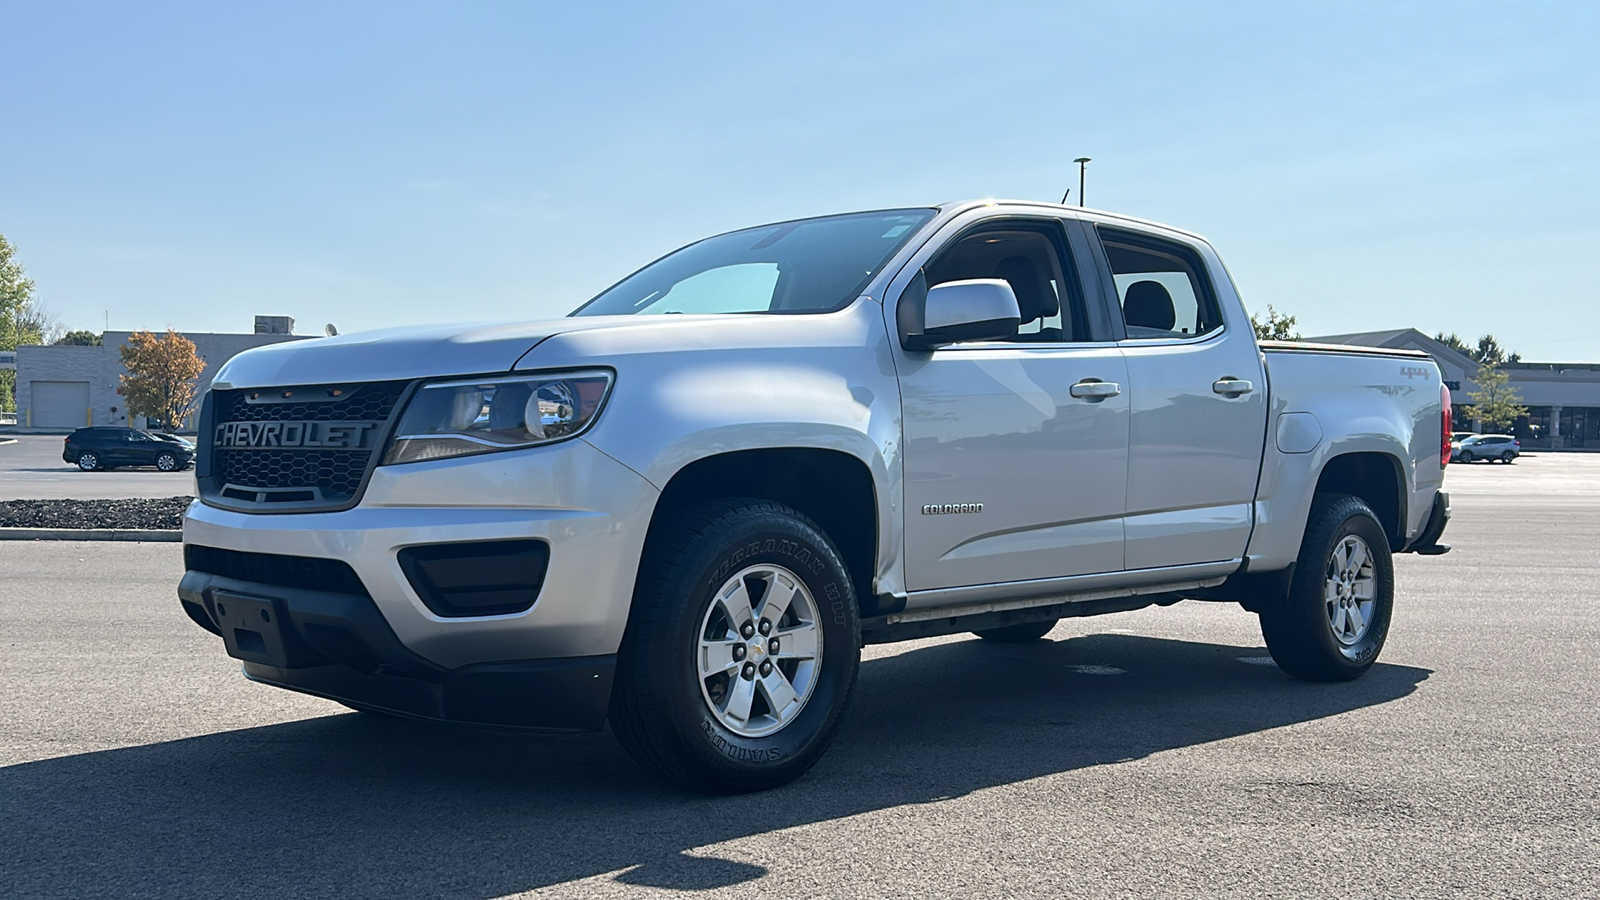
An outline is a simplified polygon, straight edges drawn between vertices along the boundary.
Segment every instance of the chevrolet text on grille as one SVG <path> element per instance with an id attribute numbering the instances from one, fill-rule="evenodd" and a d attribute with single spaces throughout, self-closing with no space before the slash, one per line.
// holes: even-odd
<path id="1" fill-rule="evenodd" d="M 218 447 L 247 448 L 275 447 L 284 448 L 323 448 L 352 449 L 366 447 L 367 436 L 376 427 L 375 423 L 346 421 L 315 421 L 305 422 L 280 421 L 276 422 L 231 422 L 218 425 L 214 433 L 214 445 Z"/>

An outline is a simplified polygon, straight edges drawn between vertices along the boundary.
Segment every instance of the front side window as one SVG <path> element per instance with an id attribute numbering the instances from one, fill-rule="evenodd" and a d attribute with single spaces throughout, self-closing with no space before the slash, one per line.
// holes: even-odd
<path id="1" fill-rule="evenodd" d="M 1100 234 L 1113 275 L 1129 339 L 1182 338 L 1205 334 L 1221 327 L 1221 318 L 1198 256 L 1190 249 L 1174 242 L 1102 228 Z"/>
<path id="2" fill-rule="evenodd" d="M 905 242 L 936 214 L 931 208 L 860 213 L 786 222 L 727 233 L 689 245 L 649 265 L 610 288 L 574 312 L 574 316 L 657 314 L 816 313 L 836 311 L 851 302 Z"/>
<path id="3" fill-rule="evenodd" d="M 1071 259 L 1062 242 L 1058 224 L 1029 221 L 989 223 L 959 238 L 922 269 L 928 288 L 948 282 L 975 279 L 999 279 L 1008 282 L 1017 298 L 1021 325 L 1010 342 L 1068 342 L 1088 340 L 1083 300 Z"/>

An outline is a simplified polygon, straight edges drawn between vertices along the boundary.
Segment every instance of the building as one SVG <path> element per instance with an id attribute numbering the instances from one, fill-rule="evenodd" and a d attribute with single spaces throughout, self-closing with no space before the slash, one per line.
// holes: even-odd
<path id="1" fill-rule="evenodd" d="M 104 346 L 21 346 L 16 352 L 16 432 L 60 432 L 90 425 L 128 425 L 147 428 L 150 424 L 140 416 L 130 419 L 118 391 L 120 376 L 128 373 L 121 363 L 120 348 L 127 344 L 132 332 L 110 330 L 103 335 Z M 273 343 L 307 339 L 287 332 L 239 334 L 223 333 L 182 333 L 196 345 L 196 352 L 205 363 L 199 386 L 202 395 L 223 363 L 244 350 Z M 177 430 L 191 430 L 194 415 Z"/>
<path id="2" fill-rule="evenodd" d="M 1529 414 L 1518 419 L 1512 430 L 1525 448 L 1600 450 L 1600 364 L 1516 362 L 1500 364 L 1499 368 L 1509 376 L 1509 385 L 1517 391 Z M 1470 393 L 1479 389 L 1473 377 L 1479 366 L 1473 359 L 1415 329 L 1395 330 L 1309 337 L 1303 339 L 1309 342 L 1420 350 L 1428 354 L 1439 364 L 1455 410 L 1454 431 L 1481 431 L 1481 423 L 1472 419 Z"/>

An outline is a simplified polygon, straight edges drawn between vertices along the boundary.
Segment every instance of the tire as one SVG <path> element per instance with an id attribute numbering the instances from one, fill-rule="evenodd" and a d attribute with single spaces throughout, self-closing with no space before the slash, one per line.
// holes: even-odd
<path id="1" fill-rule="evenodd" d="M 656 525 L 645 552 L 619 657 L 609 719 L 618 740 L 643 768 L 695 791 L 734 794 L 778 787 L 802 775 L 820 758 L 833 735 L 856 678 L 860 653 L 860 629 L 854 586 L 836 548 L 815 524 L 794 509 L 772 502 L 748 499 L 723 501 L 693 509 Z M 762 613 L 781 598 L 785 609 L 773 624 Z M 756 621 L 772 624 L 771 632 L 755 628 Z M 774 646 L 780 649 L 775 661 L 766 658 Z"/>
<path id="2" fill-rule="evenodd" d="M 1024 623 L 996 628 L 979 630 L 972 633 L 985 640 L 1001 643 L 1026 643 L 1041 639 L 1052 630 L 1059 621 L 1058 617 L 1042 621 Z"/>
<path id="3" fill-rule="evenodd" d="M 1516 456 L 1510 451 L 1503 452 L 1500 457 L 1500 461 L 1505 464 L 1511 464 Z"/>
<path id="4" fill-rule="evenodd" d="M 1301 679 L 1324 682 L 1348 681 L 1363 675 L 1378 657 L 1388 633 L 1393 607 L 1393 578 L 1392 559 L 1386 535 L 1370 507 L 1359 498 L 1338 494 L 1316 495 L 1287 598 L 1260 611 L 1262 634 L 1273 658 L 1284 672 Z M 1356 556 L 1364 555 L 1367 561 L 1356 565 Z M 1365 552 L 1349 552 L 1357 546 Z"/>
<path id="5" fill-rule="evenodd" d="M 1474 461 L 1474 458 L 1470 452 L 1462 452 L 1457 460 L 1461 463 L 1470 463 Z"/>
<path id="6" fill-rule="evenodd" d="M 154 462 L 156 468 L 161 471 L 165 472 L 169 472 L 178 470 L 179 466 L 177 458 L 174 453 L 164 452 L 157 455 Z"/>
<path id="7" fill-rule="evenodd" d="M 97 454 L 91 451 L 85 451 L 80 453 L 75 464 L 83 471 L 94 471 L 100 469 L 101 465 Z"/>

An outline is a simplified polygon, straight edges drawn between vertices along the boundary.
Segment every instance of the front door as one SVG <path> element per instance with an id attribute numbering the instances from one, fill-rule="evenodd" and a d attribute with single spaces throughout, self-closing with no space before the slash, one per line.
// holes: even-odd
<path id="1" fill-rule="evenodd" d="M 898 360 L 903 406 L 906 581 L 910 592 L 1117 571 L 1123 567 L 1123 512 L 1126 488 L 1129 414 L 1124 357 L 1113 341 L 1097 341 L 1084 310 L 1084 292 L 1058 220 L 1000 219 L 981 222 L 954 237 L 919 269 L 927 286 L 973 278 L 1002 278 L 1018 296 L 1023 325 L 1012 340 L 956 344 L 928 352 L 909 352 Z"/>

